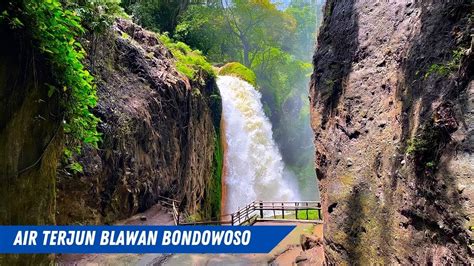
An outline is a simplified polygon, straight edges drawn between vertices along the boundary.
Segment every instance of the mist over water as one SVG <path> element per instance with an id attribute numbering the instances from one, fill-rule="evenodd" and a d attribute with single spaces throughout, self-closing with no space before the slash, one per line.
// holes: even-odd
<path id="1" fill-rule="evenodd" d="M 237 78 L 228 76 L 218 76 L 217 82 L 222 98 L 225 137 L 227 142 L 225 163 L 226 173 L 224 179 L 227 190 L 226 207 L 228 212 L 232 212 L 254 200 L 276 200 L 280 201 L 295 200 L 299 198 L 296 188 L 294 176 L 285 174 L 285 166 L 278 148 L 273 139 L 271 123 L 264 113 L 261 101 L 261 95 L 255 88 L 248 83 Z"/>

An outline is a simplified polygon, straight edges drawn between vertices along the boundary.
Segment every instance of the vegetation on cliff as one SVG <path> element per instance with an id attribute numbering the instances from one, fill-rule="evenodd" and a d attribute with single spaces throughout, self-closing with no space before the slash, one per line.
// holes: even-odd
<path id="1" fill-rule="evenodd" d="M 276 135 L 283 143 L 289 134 L 297 139 L 298 130 L 307 125 L 308 109 L 303 107 L 303 97 L 310 68 L 308 63 L 313 40 L 316 17 L 313 11 L 316 5 L 311 1 L 293 1 L 284 7 L 269 1 L 234 1 L 224 4 L 220 1 L 151 1 L 130 1 L 122 3 L 117 0 L 52 0 L 46 1 L 18 0 L 5 3 L 0 18 L 2 23 L 8 24 L 10 28 L 29 33 L 37 46 L 38 50 L 47 60 L 55 79 L 48 86 L 48 97 L 61 97 L 64 111 L 63 128 L 67 136 L 65 153 L 72 173 L 90 174 L 90 162 L 83 160 L 81 165 L 75 160 L 81 157 L 81 147 L 88 153 L 92 150 L 100 155 L 99 147 L 101 136 L 97 127 L 104 132 L 108 130 L 98 117 L 107 118 L 97 107 L 96 85 L 105 81 L 102 77 L 95 79 L 91 73 L 97 74 L 105 68 L 110 72 L 114 71 L 114 65 L 104 65 L 109 61 L 96 63 L 97 58 L 107 58 L 116 49 L 125 49 L 117 46 L 126 45 L 121 39 L 116 43 L 105 41 L 111 45 L 109 51 L 103 51 L 100 42 L 109 32 L 117 17 L 127 16 L 124 10 L 133 15 L 143 25 L 158 32 L 158 37 L 171 53 L 177 70 L 191 81 L 192 86 L 199 84 L 202 88 L 192 88 L 192 96 L 201 99 L 211 105 L 220 99 L 218 93 L 209 93 L 208 82 L 212 83 L 216 74 L 207 58 L 217 63 L 232 61 L 220 70 L 223 75 L 236 75 L 256 86 L 261 87 L 267 111 L 276 122 Z M 210 207 L 212 214 L 219 214 L 221 171 L 223 157 L 219 130 L 216 126 L 212 174 Z M 281 109 L 297 101 L 298 122 L 295 127 L 282 126 L 282 121 L 292 121 Z M 306 149 L 291 168 L 296 172 L 309 165 L 311 149 Z M 147 59 L 140 58 L 136 60 L 152 61 L 156 59 L 152 50 L 148 50 Z M 297 150 L 308 143 L 287 144 Z M 128 33 L 132 40 L 138 38 L 132 33 Z M 86 50 L 91 54 L 86 56 Z"/>
<path id="2" fill-rule="evenodd" d="M 224 65 L 219 71 L 219 75 L 225 75 L 234 76 L 246 81 L 255 87 L 257 86 L 256 77 L 255 73 L 251 70 L 243 65 L 237 62 L 232 62 Z"/>
<path id="3" fill-rule="evenodd" d="M 79 16 L 71 10 L 65 10 L 57 0 L 40 2 L 36 1 L 25 0 L 23 1 L 11 1 L 1 15 L 2 20 L 10 24 L 12 28 L 25 28 L 29 31 L 38 44 L 38 48 L 50 61 L 56 84 L 49 86 L 48 97 L 58 92 L 62 96 L 66 111 L 65 118 L 64 131 L 80 142 L 90 144 L 96 147 L 101 135 L 97 131 L 98 118 L 92 114 L 91 109 L 97 105 L 96 89 L 93 83 L 93 78 L 85 68 L 82 62 L 85 56 L 85 52 L 77 38 L 84 33 Z M 79 165 L 73 163 L 72 167 L 75 171 L 82 169 Z M 76 152 L 80 152 L 80 144 L 73 145 Z M 69 156 L 71 151 L 67 148 L 66 152 Z"/>
<path id="4" fill-rule="evenodd" d="M 472 127 L 468 125 L 474 116 L 465 110 L 471 109 L 473 68 L 472 51 L 472 3 L 468 1 L 451 2 L 375 3 L 330 0 L 326 3 L 325 16 L 314 58 L 315 67 L 311 85 L 312 126 L 315 132 L 316 166 L 322 194 L 323 215 L 325 219 L 325 253 L 328 264 L 469 264 L 472 253 L 468 229 L 472 222 L 470 203 L 474 194 L 472 156 Z"/>
<path id="5" fill-rule="evenodd" d="M 194 50 L 184 43 L 179 41 L 174 41 L 166 34 L 159 34 L 159 38 L 163 43 L 172 53 L 176 60 L 176 67 L 179 72 L 187 77 L 192 80 L 196 78 L 199 71 L 204 71 L 210 77 L 215 77 L 215 74 L 211 64 L 209 63 L 199 50 Z"/>
<path id="6" fill-rule="evenodd" d="M 194 211 L 206 200 L 202 198 L 204 187 L 193 190 L 186 183 L 180 184 L 150 176 L 156 169 L 135 168 L 130 164 L 125 172 L 120 172 L 121 166 L 108 161 L 102 151 L 111 150 L 121 158 L 120 147 L 114 146 L 112 142 L 121 142 L 130 137 L 131 128 L 137 127 L 139 114 L 127 113 L 122 106 L 115 106 L 116 110 L 123 110 L 123 115 L 119 118 L 112 116 L 101 108 L 109 107 L 103 95 L 98 96 L 96 86 L 100 86 L 103 92 L 113 83 L 117 73 L 131 66 L 124 61 L 114 63 L 122 68 L 118 69 L 111 63 L 114 59 L 131 60 L 133 64 L 142 67 L 137 71 L 159 66 L 167 69 L 160 77 L 150 76 L 147 80 L 139 79 L 145 83 L 140 89 L 137 80 L 131 81 L 144 96 L 148 92 L 141 91 L 148 83 L 159 91 L 170 105 L 167 109 L 173 113 L 165 115 L 157 114 L 150 115 L 154 120 L 175 117 L 173 121 L 163 122 L 158 125 L 170 124 L 169 133 L 161 126 L 152 130 L 160 131 L 161 142 L 179 149 L 172 152 L 165 147 L 154 148 L 160 152 L 177 153 L 166 157 L 178 156 L 165 176 L 181 177 L 184 181 L 187 176 L 172 171 L 180 171 L 192 165 L 187 159 L 200 161 L 200 166 L 193 165 L 193 169 L 199 169 L 199 175 L 190 170 L 186 172 L 200 184 L 212 183 L 212 199 L 209 208 L 218 214 L 220 205 L 220 168 L 223 162 L 219 144 L 215 148 L 215 134 L 219 135 L 218 128 L 213 127 L 213 111 L 221 113 L 216 103 L 221 101 L 214 80 L 215 74 L 211 65 L 202 54 L 183 43 L 173 41 L 164 34 L 159 34 L 159 38 L 166 48 L 156 38 L 156 34 L 147 32 L 130 22 L 121 24 L 134 32 L 127 32 L 132 39 L 126 40 L 123 35 L 110 34 L 117 28 L 117 18 L 126 16 L 117 0 L 84 1 L 80 0 L 55 0 L 43 1 L 20 0 L 1 3 L 0 23 L 30 40 L 42 57 L 29 58 L 33 61 L 45 58 L 47 62 L 37 73 L 47 73 L 53 77 L 46 86 L 39 86 L 49 98 L 61 98 L 62 109 L 57 119 L 62 120 L 53 138 L 66 132 L 66 141 L 54 139 L 54 143 L 66 143 L 65 155 L 68 166 L 60 171 L 57 191 L 52 181 L 58 161 L 49 160 L 47 167 L 54 170 L 47 177 L 51 183 L 46 184 L 55 194 L 58 190 L 60 195 L 76 195 L 61 212 L 69 208 L 71 216 L 58 218 L 62 223 L 79 222 L 94 223 L 104 221 L 110 222 L 146 208 L 157 201 L 157 193 L 169 193 L 180 200 L 188 196 L 188 202 L 181 207 Z M 135 180 L 134 192 L 141 192 L 140 196 L 120 191 L 121 185 L 113 178 L 122 179 L 110 173 L 129 176 L 129 169 L 146 172 L 144 180 Z M 112 56 L 119 50 L 136 53 L 134 58 L 125 58 Z M 111 172 L 105 173 L 107 184 L 97 183 L 100 178 L 94 175 L 102 170 Z M 103 119 L 129 119 L 109 126 L 110 121 L 100 121 L 98 115 Z M 121 77 L 134 78 L 135 68 L 130 68 L 128 72 L 121 73 Z M 153 43 L 148 43 L 134 34 L 141 31 Z M 114 102 L 125 97 L 134 97 L 121 90 L 122 95 L 115 95 Z M 191 143 L 200 143 L 201 147 L 197 152 L 188 148 Z M 99 159 L 105 159 L 99 166 L 94 164 Z M 46 150 L 39 160 L 48 158 Z M 95 188 L 93 192 L 86 190 L 92 184 Z M 189 131 L 175 130 L 176 125 Z M 48 119 L 44 114 L 34 119 Z M 116 130 L 124 134 L 109 135 Z M 143 58 L 142 50 L 147 48 L 147 54 Z M 129 148 L 127 154 L 138 151 Z M 184 75 L 178 75 L 174 67 Z M 166 94 L 177 90 L 178 94 Z M 185 75 L 192 82 L 186 82 Z M 177 140 L 188 139 L 185 143 Z M 89 206 L 92 198 L 95 203 Z M 158 90 L 161 86 L 167 90 Z M 148 147 L 148 143 L 139 143 Z"/>

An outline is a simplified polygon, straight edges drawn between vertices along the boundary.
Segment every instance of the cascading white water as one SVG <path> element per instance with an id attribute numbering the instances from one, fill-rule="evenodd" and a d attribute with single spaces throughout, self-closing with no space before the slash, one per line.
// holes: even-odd
<path id="1" fill-rule="evenodd" d="M 291 188 L 291 181 L 284 177 L 284 163 L 272 136 L 271 123 L 264 113 L 260 99 L 261 95 L 255 88 L 248 83 L 238 78 L 227 76 L 218 76 L 217 82 L 222 98 L 225 137 L 227 142 L 225 163 L 226 169 L 225 183 L 227 192 L 226 207 L 226 212 L 232 212 L 254 200 L 275 200 L 280 201 L 297 200 L 297 196 Z"/>

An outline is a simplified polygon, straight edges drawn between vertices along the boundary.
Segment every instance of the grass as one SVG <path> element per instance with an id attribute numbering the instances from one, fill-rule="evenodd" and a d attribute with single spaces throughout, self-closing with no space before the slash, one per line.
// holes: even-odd
<path id="1" fill-rule="evenodd" d="M 161 34 L 157 36 L 163 43 L 171 52 L 176 59 L 176 67 L 179 72 L 187 77 L 192 80 L 196 80 L 197 74 L 201 71 L 203 71 L 209 75 L 214 77 L 215 73 L 213 69 L 211 64 L 207 61 L 206 57 L 198 50 L 192 50 L 189 46 L 182 42 L 175 42 L 165 34 Z"/>
<path id="2" fill-rule="evenodd" d="M 221 68 L 219 72 L 219 75 L 223 75 L 234 76 L 239 78 L 249 83 L 253 86 L 256 87 L 256 76 L 254 72 L 248 68 L 241 64 L 237 62 L 230 62 L 232 63 L 228 63 Z"/>
<path id="3" fill-rule="evenodd" d="M 321 219 L 318 210 L 308 210 L 308 217 L 306 211 L 307 210 L 301 210 L 299 211 L 298 212 L 298 218 L 296 218 L 296 211 L 291 211 L 285 212 L 285 219 L 289 219 L 308 220 L 317 220 Z M 281 214 L 280 215 L 272 216 L 273 217 L 277 219 L 282 219 L 283 217 Z M 277 210 L 276 213 L 278 213 Z"/>

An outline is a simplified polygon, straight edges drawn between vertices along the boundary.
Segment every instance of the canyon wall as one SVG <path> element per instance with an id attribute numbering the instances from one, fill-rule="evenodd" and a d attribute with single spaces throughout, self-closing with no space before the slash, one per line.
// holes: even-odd
<path id="1" fill-rule="evenodd" d="M 48 96 L 48 84 L 56 84 L 49 60 L 38 51 L 37 44 L 27 28 L 13 29 L 5 23 L 0 23 L 0 33 L 7 41 L 0 43 L 0 169 L 0 225 L 83 224 L 96 224 L 111 223 L 145 210 L 158 202 L 162 196 L 179 200 L 179 210 L 190 215 L 198 214 L 203 218 L 219 214 L 220 208 L 220 174 L 220 131 L 221 101 L 214 76 L 199 69 L 192 80 L 176 71 L 174 55 L 157 39 L 156 33 L 149 32 L 126 20 L 118 20 L 112 30 L 88 36 L 82 41 L 88 53 L 86 65 L 95 78 L 99 102 L 93 113 L 102 120 L 98 128 L 102 135 L 102 140 L 97 149 L 84 145 L 82 153 L 74 158 L 83 166 L 83 173 L 75 173 L 68 167 L 63 154 L 64 144 L 74 142 L 63 133 L 64 103 L 58 92 Z M 0 264 L 48 264 L 54 257 L 49 255 L 0 255 Z"/>
<path id="2" fill-rule="evenodd" d="M 124 218 L 145 210 L 157 202 L 163 196 L 180 201 L 180 209 L 190 214 L 198 212 L 205 217 L 211 215 L 213 209 L 219 211 L 219 206 L 212 206 L 221 199 L 213 199 L 211 191 L 215 185 L 220 183 L 214 173 L 217 166 L 216 150 L 218 143 L 219 127 L 221 110 L 219 93 L 214 78 L 203 72 L 197 73 L 195 79 L 191 80 L 176 71 L 172 54 L 157 38 L 155 33 L 147 31 L 127 20 L 117 20 L 113 31 L 98 37 L 90 36 L 88 47 L 88 65 L 96 79 L 99 101 L 95 113 L 102 121 L 98 129 L 103 135 L 99 149 L 88 149 L 77 159 L 84 167 L 84 172 L 71 176 L 65 168 L 60 173 L 58 185 L 58 224 L 79 223 L 107 223 Z"/>
<path id="3" fill-rule="evenodd" d="M 0 22 L 0 34 L 5 41 L 0 42 L 0 225 L 39 225 L 55 223 L 55 192 L 56 166 L 62 153 L 62 147 L 63 137 L 61 124 L 63 112 L 57 95 L 48 98 L 48 88 L 45 83 L 52 83 L 49 68 L 43 56 L 34 49 L 34 45 L 28 32 L 21 30 L 12 31 L 6 24 Z M 25 264 L 39 264 L 48 262 L 47 255 L 0 255 L 0 265 Z"/>
<path id="4" fill-rule="evenodd" d="M 323 207 L 325 256 L 328 264 L 469 264 L 472 257 L 469 227 L 473 225 L 474 169 L 474 116 L 473 49 L 472 44 L 473 22 L 471 1 L 342 1 L 328 0 L 324 11 L 325 17 L 318 38 L 310 91 L 312 126 L 315 133 L 316 159 L 316 172 L 319 180 Z"/>

